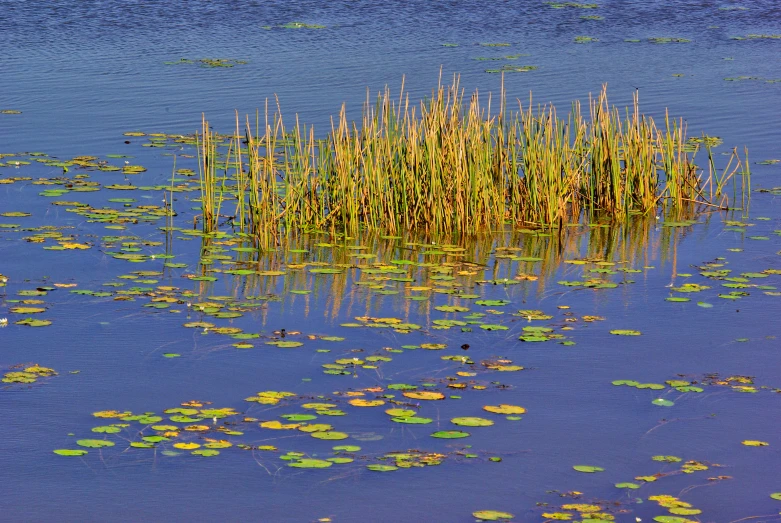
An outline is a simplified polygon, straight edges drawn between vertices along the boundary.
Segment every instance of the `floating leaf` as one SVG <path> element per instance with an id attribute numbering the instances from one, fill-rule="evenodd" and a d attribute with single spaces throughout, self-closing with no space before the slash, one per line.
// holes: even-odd
<path id="1" fill-rule="evenodd" d="M 280 417 L 282 417 L 289 421 L 308 421 L 313 420 L 317 418 L 317 416 L 310 414 L 285 414 Z"/>
<path id="2" fill-rule="evenodd" d="M 219 455 L 221 453 L 217 450 L 209 449 L 199 449 L 191 452 L 192 455 L 196 455 L 206 457 L 211 457 Z"/>
<path id="3" fill-rule="evenodd" d="M 624 336 L 637 336 L 641 335 L 641 331 L 633 330 L 618 329 L 614 330 L 610 330 L 610 334 Z"/>
<path id="4" fill-rule="evenodd" d="M 143 441 L 139 442 L 130 442 L 130 447 L 137 448 L 144 448 L 148 449 L 155 448 L 155 447 L 154 443 L 150 442 Z"/>
<path id="5" fill-rule="evenodd" d="M 274 345 L 281 348 L 292 348 L 299 347 L 303 345 L 303 343 L 294 341 L 271 341 L 265 343 L 268 345 Z"/>
<path id="6" fill-rule="evenodd" d="M 603 472 L 604 470 L 605 469 L 597 466 L 580 465 L 576 465 L 572 467 L 574 470 L 585 473 L 590 473 Z"/>
<path id="7" fill-rule="evenodd" d="M 399 423 L 410 424 L 428 424 L 434 421 L 430 418 L 421 417 L 413 416 L 402 416 L 400 417 L 395 417 L 391 418 L 391 421 Z"/>
<path id="8" fill-rule="evenodd" d="M 492 413 L 509 415 L 514 414 L 521 414 L 526 413 L 526 409 L 522 407 L 506 404 L 501 404 L 497 406 L 493 406 L 489 405 L 482 408 L 485 410 Z"/>
<path id="9" fill-rule="evenodd" d="M 510 303 L 510 301 L 506 300 L 476 300 L 474 303 L 478 305 L 485 306 L 502 306 L 506 305 Z"/>
<path id="10" fill-rule="evenodd" d="M 328 431 L 322 432 L 314 432 L 309 435 L 317 439 L 328 440 L 340 440 L 348 438 L 348 434 L 342 432 Z"/>
<path id="11" fill-rule="evenodd" d="M 293 463 L 289 463 L 288 466 L 292 467 L 301 468 L 328 468 L 334 464 L 330 461 L 315 459 L 302 459 L 298 461 Z"/>
<path id="12" fill-rule="evenodd" d="M 81 456 L 85 455 L 89 452 L 85 450 L 73 449 L 57 449 L 53 451 L 56 455 L 67 456 Z"/>
<path id="13" fill-rule="evenodd" d="M 336 451 L 353 452 L 357 452 L 361 450 L 361 446 L 349 445 L 338 445 L 331 448 Z"/>
<path id="14" fill-rule="evenodd" d="M 655 461 L 668 462 L 680 462 L 683 460 L 682 459 L 676 456 L 660 455 L 656 455 L 651 457 L 651 459 Z"/>
<path id="15" fill-rule="evenodd" d="M 464 438 L 470 436 L 470 434 L 466 432 L 454 430 L 441 430 L 443 431 L 438 431 L 431 434 L 432 437 L 444 439 L 457 439 Z"/>
<path id="16" fill-rule="evenodd" d="M 81 439 L 76 441 L 77 445 L 90 448 L 95 448 L 110 447 L 115 445 L 115 443 L 110 441 L 105 440 L 91 439 Z"/>
<path id="17" fill-rule="evenodd" d="M 460 426 L 477 427 L 482 427 L 494 425 L 494 421 L 483 418 L 477 417 L 458 417 L 450 419 L 452 423 Z"/>
<path id="18" fill-rule="evenodd" d="M 115 426 L 99 426 L 91 429 L 92 432 L 101 433 L 117 433 L 123 430 L 119 427 Z"/>
<path id="19" fill-rule="evenodd" d="M 52 321 L 48 320 L 28 318 L 15 322 L 15 324 L 20 325 L 24 325 L 32 327 L 43 327 L 51 325 Z"/>
<path id="20" fill-rule="evenodd" d="M 413 391 L 409 392 L 404 392 L 403 395 L 408 398 L 420 400 L 441 400 L 445 398 L 445 395 L 439 392 L 433 391 Z"/>
<path id="21" fill-rule="evenodd" d="M 398 470 L 399 467 L 394 466 L 390 465 L 372 464 L 368 465 L 367 466 L 368 471 L 369 470 L 381 472 L 385 472 Z"/>
<path id="22" fill-rule="evenodd" d="M 484 324 L 480 325 L 481 329 L 490 331 L 503 330 L 508 330 L 508 327 L 503 325 L 493 324 Z"/>
<path id="23" fill-rule="evenodd" d="M 199 448 L 201 445 L 197 443 L 189 442 L 191 443 L 182 442 L 178 442 L 180 443 L 174 443 L 173 446 L 175 448 L 185 450 L 191 450 Z"/>
<path id="24" fill-rule="evenodd" d="M 354 399 L 349 401 L 350 405 L 361 407 L 374 407 L 384 405 L 386 401 L 380 400 L 372 400 L 358 399 Z"/>
<path id="25" fill-rule="evenodd" d="M 479 519 L 488 521 L 507 520 L 511 519 L 515 516 L 513 514 L 506 512 L 499 511 L 493 510 L 480 510 L 472 513 L 474 517 Z"/>

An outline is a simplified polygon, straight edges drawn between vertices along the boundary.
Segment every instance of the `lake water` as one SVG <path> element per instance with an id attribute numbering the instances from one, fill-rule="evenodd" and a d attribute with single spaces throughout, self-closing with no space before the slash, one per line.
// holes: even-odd
<path id="1" fill-rule="evenodd" d="M 0 369 L 4 375 L 37 364 L 59 372 L 30 384 L 8 384 L 0 391 L 2 520 L 61 521 L 181 519 L 243 521 L 475 521 L 475 510 L 512 512 L 515 521 L 545 521 L 562 512 L 577 520 L 649 521 L 664 515 L 699 521 L 780 521 L 781 461 L 779 314 L 781 310 L 781 223 L 777 191 L 781 154 L 781 38 L 745 38 L 781 33 L 781 10 L 776 2 L 598 2 L 598 9 L 555 8 L 541 2 L 150 2 L 126 1 L 36 3 L 0 0 L 0 111 L 0 135 L 0 214 L 0 273 L 9 279 L 0 289 Z M 686 118 L 690 136 L 718 136 L 717 159 L 722 167 L 731 148 L 748 146 L 753 183 L 750 208 L 697 215 L 695 224 L 677 228 L 664 215 L 617 226 L 594 224 L 566 228 L 562 235 L 519 232 L 479 238 L 459 246 L 422 245 L 412 235 L 400 239 L 307 237 L 275 254 L 246 253 L 236 242 L 190 234 L 199 192 L 176 191 L 174 230 L 167 235 L 161 211 L 174 168 L 197 168 L 192 147 L 150 140 L 149 133 L 190 134 L 198 130 L 203 112 L 217 131 L 231 132 L 235 115 L 253 114 L 276 95 L 289 123 L 295 115 L 324 135 L 343 102 L 356 119 L 366 95 L 403 84 L 415 101 L 457 73 L 466 92 L 499 93 L 500 75 L 485 72 L 508 64 L 538 67 L 503 77 L 508 100 L 556 104 L 561 111 L 607 84 L 611 102 L 623 108 L 637 88 L 644 113 Z M 59 162 L 90 155 L 110 166 L 143 165 L 140 175 Z M 305 424 L 330 424 L 347 439 L 323 440 L 307 433 Z M 391 422 L 390 407 L 413 411 L 430 423 Z M 276 405 L 245 401 L 263 391 L 291 391 Z M 482 409 L 504 403 L 525 408 L 518 420 Z M 350 458 L 322 468 L 289 467 L 302 459 Z M 405 395 L 401 383 L 446 396 L 441 401 Z M 492 426 L 464 427 L 450 421 L 461 416 L 489 419 Z M 239 60 L 233 67 L 201 67 L 202 58 Z M 456 430 L 471 434 L 461 439 L 431 438 L 431 433 Z M 230 410 L 202 415 L 163 411 L 171 408 Z M 104 449 L 78 445 L 85 438 L 111 441 Z M 27 317 L 52 321 L 45 327 L 15 324 Z M 269 420 L 301 426 L 278 430 L 258 425 Z M 81 457 L 55 455 L 54 449 L 87 449 Z M 109 409 L 127 413 L 124 420 L 92 415 Z M 323 25 L 322 29 L 280 27 L 292 21 Z M 386 473 L 367 469 L 367 464 L 400 466 Z M 193 455 L 186 442 L 220 455 Z M 605 469 L 591 474 L 572 469 L 579 464 Z M 305 413 L 318 418 L 287 420 L 280 415 Z M 637 330 L 640 336 L 613 335 L 610 330 Z M 184 176 L 175 177 L 183 188 L 196 186 Z M 381 406 L 363 406 L 354 400 L 383 401 Z M 689 42 L 652 43 L 659 36 Z M 245 340 L 219 328 L 242 329 Z"/>

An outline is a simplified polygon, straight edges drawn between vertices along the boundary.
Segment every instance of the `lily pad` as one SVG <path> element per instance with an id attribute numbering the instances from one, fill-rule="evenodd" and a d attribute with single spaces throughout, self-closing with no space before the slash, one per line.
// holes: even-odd
<path id="1" fill-rule="evenodd" d="M 434 422 L 431 418 L 420 417 L 416 416 L 402 416 L 400 417 L 395 417 L 391 418 L 391 421 L 399 423 L 410 424 L 428 424 Z"/>
<path id="2" fill-rule="evenodd" d="M 482 427 L 494 425 L 494 421 L 483 418 L 477 417 L 457 417 L 451 419 L 451 423 L 461 426 L 476 427 Z"/>
<path id="3" fill-rule="evenodd" d="M 324 460 L 314 459 L 302 459 L 298 461 L 288 464 L 289 467 L 304 468 L 327 468 L 333 465 L 333 462 Z"/>
<path id="4" fill-rule="evenodd" d="M 93 439 L 81 439 L 76 441 L 77 445 L 90 448 L 95 448 L 110 447 L 115 445 L 115 443 L 110 441 L 105 440 Z"/>
<path id="5" fill-rule="evenodd" d="M 492 413 L 509 415 L 526 413 L 526 409 L 522 407 L 506 404 L 499 404 L 501 405 L 493 406 L 489 405 L 482 408 L 487 411 Z"/>
<path id="6" fill-rule="evenodd" d="M 85 450 L 75 449 L 57 449 L 53 451 L 56 455 L 67 456 L 81 456 L 85 455 L 89 452 Z"/>
<path id="7" fill-rule="evenodd" d="M 439 392 L 433 391 L 412 391 L 408 392 L 404 392 L 403 395 L 408 398 L 420 400 L 443 400 L 445 397 L 445 395 Z"/>
<path id="8" fill-rule="evenodd" d="M 624 336 L 637 336 L 641 335 L 641 332 L 636 330 L 616 329 L 610 331 L 610 334 Z"/>
<path id="9" fill-rule="evenodd" d="M 604 468 L 596 466 L 582 465 L 577 465 L 573 466 L 574 470 L 585 473 L 590 473 L 603 472 Z"/>
<path id="10" fill-rule="evenodd" d="M 372 471 L 382 472 L 395 471 L 399 469 L 399 467 L 388 465 L 374 464 L 370 464 L 365 468 Z"/>
<path id="11" fill-rule="evenodd" d="M 471 513 L 476 518 L 487 521 L 510 520 L 515 516 L 511 513 L 493 510 L 481 510 Z"/>
<path id="12" fill-rule="evenodd" d="M 193 450 L 190 454 L 195 455 L 206 457 L 211 457 L 219 455 L 221 453 L 217 450 L 209 449 L 200 449 L 196 450 Z"/>
<path id="13" fill-rule="evenodd" d="M 432 437 L 444 439 L 456 439 L 465 438 L 471 435 L 467 432 L 454 430 L 443 430 L 441 431 L 437 431 L 431 434 Z"/>
<path id="14" fill-rule="evenodd" d="M 325 440 L 339 440 L 346 439 L 349 437 L 347 433 L 332 431 L 323 431 L 319 432 L 314 432 L 310 434 L 313 438 Z"/>

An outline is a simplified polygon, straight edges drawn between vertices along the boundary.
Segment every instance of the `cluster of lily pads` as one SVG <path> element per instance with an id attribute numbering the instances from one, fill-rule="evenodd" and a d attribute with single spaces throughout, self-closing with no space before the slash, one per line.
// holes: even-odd
<path id="1" fill-rule="evenodd" d="M 418 449 L 374 455 L 358 454 L 361 449 L 358 445 L 341 444 L 333 447 L 334 457 L 322 459 L 303 452 L 278 449 L 273 433 L 279 431 L 292 432 L 319 440 L 336 441 L 351 438 L 350 434 L 335 429 L 331 422 L 325 423 L 322 418 L 330 420 L 345 416 L 354 408 L 369 408 L 386 407 L 384 411 L 391 422 L 412 426 L 431 424 L 434 420 L 420 415 L 418 402 L 445 400 L 445 394 L 431 390 L 419 390 L 416 386 L 400 384 L 388 386 L 388 391 L 403 391 L 401 397 L 391 394 L 381 394 L 382 388 L 336 392 L 332 396 L 304 397 L 286 391 L 263 391 L 245 399 L 252 405 L 263 405 L 269 408 L 294 408 L 299 411 L 281 414 L 275 419 L 257 417 L 228 408 L 212 408 L 208 402 L 191 400 L 173 408 L 165 409 L 161 415 L 151 412 L 136 414 L 128 411 L 108 410 L 92 413 L 95 418 L 112 422 L 94 427 L 90 431 L 103 437 L 82 438 L 75 441 L 76 448 L 55 449 L 54 453 L 63 456 L 85 456 L 89 449 L 106 449 L 121 444 L 123 455 L 130 449 L 154 449 L 169 457 L 180 456 L 186 451 L 192 456 L 213 457 L 230 448 L 240 451 L 261 451 L 277 458 L 293 468 L 327 468 L 333 465 L 362 462 L 369 471 L 386 472 L 407 468 L 437 465 L 449 458 L 477 459 L 482 455 L 470 450 L 468 445 L 455 451 L 425 451 Z M 482 411 L 495 415 L 504 415 L 512 421 L 527 410 L 517 405 L 485 405 Z M 457 427 L 490 427 L 496 420 L 478 416 L 453 417 L 449 422 Z M 431 431 L 430 437 L 440 439 L 461 439 L 470 436 L 468 432 L 456 429 Z M 382 439 L 382 435 L 352 434 L 358 440 Z M 487 461 L 500 462 L 502 457 L 490 456 Z"/>
<path id="2" fill-rule="evenodd" d="M 635 497 L 621 502 L 613 500 L 598 500 L 592 499 L 587 502 L 579 501 L 584 497 L 584 493 L 577 491 L 564 492 L 552 491 L 548 493 L 568 500 L 564 503 L 539 502 L 543 510 L 541 517 L 548 521 L 576 521 L 592 523 L 616 520 L 616 516 L 631 510 L 630 505 L 643 502 L 642 498 Z M 722 466 L 695 460 L 684 461 L 681 457 L 666 455 L 654 455 L 650 460 L 664 464 L 675 464 L 681 468 L 671 470 L 666 466 L 653 474 L 637 475 L 632 482 L 626 481 L 615 483 L 615 488 L 634 493 L 646 485 L 667 477 L 683 474 L 692 474 Z M 655 516 L 653 520 L 662 523 L 696 523 L 695 521 L 680 516 L 694 516 L 702 514 L 701 510 L 675 496 L 664 494 L 647 495 L 647 500 L 655 503 L 661 508 L 666 510 L 667 514 Z M 573 470 L 583 473 L 602 473 L 606 470 L 600 466 L 587 465 L 574 465 Z M 733 479 L 729 476 L 720 475 L 707 478 L 708 482 L 715 482 Z"/>
<path id="3" fill-rule="evenodd" d="M 2 382 L 10 384 L 32 384 L 43 378 L 47 378 L 58 374 L 54 369 L 40 366 L 36 364 L 30 365 L 24 364 L 20 364 L 12 367 L 3 375 Z"/>

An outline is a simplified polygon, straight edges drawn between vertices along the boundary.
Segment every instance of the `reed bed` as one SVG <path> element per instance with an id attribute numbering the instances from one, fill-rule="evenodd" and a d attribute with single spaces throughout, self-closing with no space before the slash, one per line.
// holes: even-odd
<path id="1" fill-rule="evenodd" d="M 317 138 L 313 127 L 300 123 L 296 116 L 294 125 L 286 128 L 278 102 L 272 109 L 268 100 L 262 117 L 258 114 L 241 125 L 237 113 L 235 134 L 226 138 L 212 131 L 204 117 L 198 143 L 204 231 L 217 230 L 222 212 L 230 213 L 228 222 L 266 249 L 278 244 L 281 235 L 304 231 L 328 231 L 352 234 L 364 229 L 396 234 L 409 230 L 431 236 L 454 233 L 468 235 L 510 227 L 543 227 L 597 215 L 621 221 L 629 216 L 702 206 L 726 210 L 730 195 L 744 205 L 750 185 L 747 163 L 734 148 L 725 167 L 719 172 L 709 147 L 707 172 L 693 162 L 699 147 L 688 142 L 685 123 L 666 114 L 662 127 L 640 112 L 637 92 L 631 107 L 622 112 L 609 104 L 605 85 L 597 96 L 589 98 L 587 119 L 576 101 L 566 118 L 560 118 L 552 105 L 518 104 L 518 110 L 508 108 L 503 87 L 496 112 L 492 114 L 490 94 L 484 102 L 477 91 L 467 98 L 456 76 L 450 85 L 439 84 L 430 97 L 415 105 L 403 91 L 396 99 L 387 88 L 373 102 L 367 97 L 360 121 L 349 121 L 344 104 L 324 138 Z"/>

